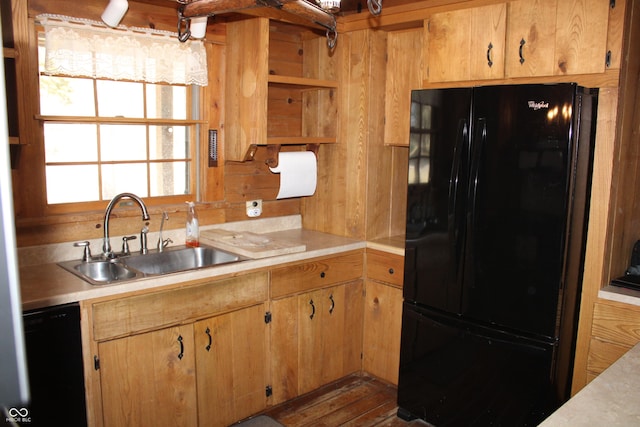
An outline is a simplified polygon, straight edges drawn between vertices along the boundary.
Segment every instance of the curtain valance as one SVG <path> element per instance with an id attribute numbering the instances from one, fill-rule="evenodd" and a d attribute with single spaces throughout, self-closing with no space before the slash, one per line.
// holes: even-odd
<path id="1" fill-rule="evenodd" d="M 164 82 L 168 83 L 206 86 L 208 81 L 206 51 L 203 41 L 193 40 L 182 43 L 177 39 L 177 33 L 120 26 L 116 29 L 108 28 L 100 22 L 54 15 L 40 15 L 36 18 L 45 28 L 45 74 L 123 80 L 142 81 L 152 83 Z"/>

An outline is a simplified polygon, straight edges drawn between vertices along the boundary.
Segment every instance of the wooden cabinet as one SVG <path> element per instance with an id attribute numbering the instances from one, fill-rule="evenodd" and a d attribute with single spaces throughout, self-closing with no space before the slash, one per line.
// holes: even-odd
<path id="1" fill-rule="evenodd" d="M 387 36 L 386 63 L 385 94 L 384 145 L 409 146 L 409 132 L 411 97 L 411 90 L 422 88 L 423 80 L 423 32 L 422 28 L 390 32 Z"/>
<path id="2" fill-rule="evenodd" d="M 265 308 L 263 303 L 255 306 L 199 321 L 194 324 L 194 332 L 197 378 L 198 426 L 226 426 L 260 411 L 266 407 L 266 337 Z"/>
<path id="3" fill-rule="evenodd" d="M 551 76 L 603 73 L 606 66 L 609 12 L 609 2 L 600 0 L 519 0 L 511 2 L 433 14 L 425 23 L 426 51 L 425 55 L 428 59 L 428 82 L 436 82 L 487 80 L 509 78 Z"/>
<path id="4" fill-rule="evenodd" d="M 196 378 L 192 325 L 184 325 L 103 342 L 98 345 L 102 394 L 104 426 L 188 426 L 197 425 Z"/>
<path id="5" fill-rule="evenodd" d="M 265 342 L 264 304 L 250 307 L 190 324 L 168 328 L 104 342 L 98 345 L 105 425 L 168 426 L 226 426 L 260 411 L 266 407 Z"/>
<path id="6" fill-rule="evenodd" d="M 270 21 L 266 18 L 253 18 L 227 23 L 226 82 L 226 95 L 225 154 L 227 160 L 242 161 L 252 159 L 258 146 L 271 145 L 335 143 L 337 132 L 337 83 L 335 77 L 336 69 L 333 56 L 327 53 L 326 39 L 304 28 Z"/>
<path id="7" fill-rule="evenodd" d="M 362 280 L 353 277 L 362 278 L 362 252 L 355 252 L 345 256 L 318 260 L 274 270 L 272 274 L 272 297 L 275 290 L 280 297 L 271 302 L 271 366 L 273 395 L 271 403 L 277 404 L 310 391 L 330 382 L 361 369 L 362 337 Z M 278 290 L 288 289 L 288 284 L 297 280 L 304 293 L 284 294 Z"/>
<path id="8" fill-rule="evenodd" d="M 400 352 L 400 338 L 402 314 L 402 287 L 404 260 L 403 256 L 368 249 L 366 255 L 367 274 L 364 309 L 363 360 L 363 370 L 393 384 L 397 384 Z"/>
<path id="9" fill-rule="evenodd" d="M 544 0 L 526 1 L 522 0 L 509 3 L 509 11 L 508 15 L 509 23 L 506 40 L 507 48 L 505 71 L 506 77 L 519 77 L 546 76 L 554 74 L 554 62 L 555 35 L 557 0 Z"/>
<path id="10" fill-rule="evenodd" d="M 605 69 L 607 46 L 607 32 L 609 12 L 609 2 L 598 0 L 534 0 L 520 0 L 509 3 L 505 74 L 507 78 L 598 73 L 602 73 Z"/>
<path id="11" fill-rule="evenodd" d="M 404 274 L 404 257 L 402 256 L 378 250 L 368 249 L 366 253 L 366 277 L 375 281 L 391 285 L 399 288 L 403 288 Z"/>
<path id="12" fill-rule="evenodd" d="M 425 24 L 428 51 L 425 55 L 428 59 L 428 81 L 433 82 L 461 81 L 487 79 L 496 79 L 504 77 L 504 56 L 507 7 L 506 3 L 459 10 L 434 14 Z"/>
<path id="13" fill-rule="evenodd" d="M 94 370 L 89 388 L 98 391 L 89 402 L 95 425 L 178 426 L 225 426 L 260 411 L 266 407 L 265 389 L 267 385 L 265 304 L 268 288 L 268 273 L 254 273 L 235 278 L 190 285 L 170 290 L 147 293 L 103 301 L 87 302 L 92 324 Z M 95 408 L 102 408 L 102 413 L 96 413 Z"/>
<path id="14" fill-rule="evenodd" d="M 589 381 L 596 377 L 640 341 L 640 307 L 609 301 L 600 300 L 594 304 L 593 318 L 587 365 L 587 375 Z"/>

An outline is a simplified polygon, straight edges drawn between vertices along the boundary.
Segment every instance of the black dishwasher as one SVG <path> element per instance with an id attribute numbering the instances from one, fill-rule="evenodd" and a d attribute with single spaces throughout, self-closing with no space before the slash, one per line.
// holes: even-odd
<path id="1" fill-rule="evenodd" d="M 23 426 L 49 426 L 62 425 L 70 427 L 87 426 L 80 326 L 80 311 L 78 303 L 73 303 L 24 312 L 24 326 L 31 401 L 28 407 L 28 422 Z"/>

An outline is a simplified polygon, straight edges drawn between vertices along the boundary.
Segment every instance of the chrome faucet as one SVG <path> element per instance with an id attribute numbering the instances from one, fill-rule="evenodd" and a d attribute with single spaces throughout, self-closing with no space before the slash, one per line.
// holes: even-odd
<path id="1" fill-rule="evenodd" d="M 131 193 L 122 193 L 115 196 L 108 205 L 105 211 L 103 229 L 104 227 L 103 250 L 104 257 L 112 258 L 116 257 L 111 248 L 109 237 L 109 220 L 112 209 L 119 200 L 125 198 L 129 198 L 135 201 L 140 207 L 142 211 L 142 219 L 146 221 L 150 219 L 146 206 L 141 198 Z"/>
<path id="2" fill-rule="evenodd" d="M 163 249 L 171 243 L 173 241 L 169 238 L 163 240 L 162 236 L 163 228 L 165 220 L 169 221 L 169 217 L 167 212 L 163 211 L 162 214 L 161 222 L 159 232 L 159 237 L 157 243 L 157 248 L 158 252 L 163 252 Z"/>

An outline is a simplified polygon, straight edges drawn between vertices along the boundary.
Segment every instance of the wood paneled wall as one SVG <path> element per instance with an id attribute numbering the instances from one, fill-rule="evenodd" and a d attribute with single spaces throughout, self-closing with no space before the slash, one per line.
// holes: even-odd
<path id="1" fill-rule="evenodd" d="M 201 223 L 205 225 L 247 219 L 245 201 L 255 199 L 263 199 L 263 217 L 300 214 L 301 199 L 276 200 L 279 184 L 279 175 L 271 173 L 265 163 L 267 149 L 259 148 L 254 161 L 241 164 L 225 161 L 222 146 L 219 150 L 219 166 L 210 168 L 205 154 L 200 163 L 203 179 L 200 184 L 201 204 L 197 207 Z M 17 230 L 18 246 L 28 246 L 101 237 L 102 211 L 52 217 L 46 215 L 43 200 L 33 196 L 43 192 L 40 182 L 32 177 L 41 174 L 34 165 L 42 163 L 43 151 L 37 131 L 42 128 L 34 118 L 37 107 L 37 74 L 32 70 L 29 87 L 32 92 L 25 114 L 34 136 L 26 140 L 18 170 L 13 173 L 14 190 L 16 194 Z M 208 129 L 218 129 L 220 144 L 231 143 L 224 138 L 225 103 L 234 101 L 225 99 L 225 26 L 221 19 L 211 18 L 207 38 L 209 85 L 203 89 L 202 115 L 208 122 L 202 129 L 202 153 L 206 153 L 206 133 Z M 91 0 L 79 3 L 60 0 L 16 0 L 24 8 L 23 47 L 22 52 L 31 52 L 26 57 L 32 59 L 36 57 L 35 36 L 26 37 L 33 29 L 33 18 L 42 13 L 60 14 L 99 21 L 106 2 L 101 0 Z M 163 7 L 146 2 L 130 1 L 129 9 L 122 22 L 124 26 L 146 27 L 164 30 L 175 31 L 177 19 L 176 6 L 168 2 Z M 279 30 L 274 27 L 270 70 L 302 73 L 302 41 L 300 36 Z M 289 94 L 275 92 L 269 104 L 281 106 L 281 120 L 269 124 L 272 126 L 301 126 L 300 117 L 301 100 L 292 98 Z M 183 227 L 186 209 L 181 205 L 150 208 L 151 218 L 149 226 L 153 232 L 159 227 L 160 210 L 168 211 L 172 220 L 165 226 L 171 229 Z M 129 232 L 131 219 L 140 215 L 136 210 L 119 210 L 112 220 L 111 229 L 113 235 Z M 28 198 L 21 196 L 31 194 Z"/>

